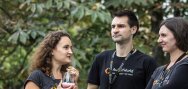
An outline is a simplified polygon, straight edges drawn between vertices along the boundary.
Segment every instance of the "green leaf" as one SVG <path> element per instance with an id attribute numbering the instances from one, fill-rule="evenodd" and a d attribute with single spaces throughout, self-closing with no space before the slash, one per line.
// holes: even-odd
<path id="1" fill-rule="evenodd" d="M 93 38 L 92 42 L 90 44 L 91 46 L 95 44 L 99 41 L 99 37 L 97 36 L 94 38 Z"/>
<path id="2" fill-rule="evenodd" d="M 37 34 L 37 32 L 35 31 L 31 31 L 31 36 L 34 40 L 36 38 Z"/>
<path id="3" fill-rule="evenodd" d="M 101 21 L 104 22 L 105 22 L 105 17 L 103 13 L 98 12 L 98 16 Z"/>
<path id="4" fill-rule="evenodd" d="M 67 0 L 63 2 L 64 8 L 69 9 L 70 7 L 70 2 L 71 1 Z"/>
<path id="5" fill-rule="evenodd" d="M 41 18 L 41 23 L 45 24 L 49 23 L 49 18 Z"/>
<path id="6" fill-rule="evenodd" d="M 25 2 L 29 5 L 30 5 L 31 1 L 32 0 L 26 0 Z"/>
<path id="7" fill-rule="evenodd" d="M 97 13 L 96 12 L 92 12 L 91 16 L 92 22 L 95 22 L 97 18 Z"/>
<path id="8" fill-rule="evenodd" d="M 111 14 L 108 12 L 106 12 L 105 17 L 106 15 L 106 19 L 105 19 L 107 23 L 111 23 L 112 19 Z"/>
<path id="9" fill-rule="evenodd" d="M 37 7 L 37 11 L 38 13 L 42 13 L 43 11 L 43 4 L 38 4 L 36 5 Z"/>
<path id="10" fill-rule="evenodd" d="M 133 1 L 132 2 L 134 2 L 135 4 L 140 5 L 141 2 L 140 2 L 140 0 L 135 1 L 135 2 Z M 131 4 L 133 4 L 131 3 Z M 131 1 L 131 0 L 130 0 Z"/>
<path id="11" fill-rule="evenodd" d="M 62 8 L 63 4 L 63 2 L 57 2 L 57 9 L 58 9 Z"/>
<path id="12" fill-rule="evenodd" d="M 50 9 L 51 6 L 52 8 L 52 0 L 47 0 L 45 7 L 48 9 Z"/>
<path id="13" fill-rule="evenodd" d="M 78 8 L 75 8 L 75 9 L 71 11 L 71 15 L 74 16 L 77 14 L 78 10 Z"/>
<path id="14" fill-rule="evenodd" d="M 80 60 L 78 60 L 75 58 L 73 58 L 72 65 L 74 66 L 78 66 L 81 70 L 82 66 L 79 61 Z"/>
<path id="15" fill-rule="evenodd" d="M 28 38 L 28 36 L 24 31 L 20 30 L 19 41 L 24 44 L 25 44 Z"/>
<path id="16" fill-rule="evenodd" d="M 140 3 L 144 6 L 148 6 L 146 5 L 150 4 L 150 1 L 142 0 L 140 0 Z"/>
<path id="17" fill-rule="evenodd" d="M 131 5 L 133 2 L 133 0 L 128 0 L 127 2 L 128 6 L 132 6 Z M 136 1 L 135 0 L 135 2 L 136 2 Z"/>
<path id="18" fill-rule="evenodd" d="M 37 31 L 37 32 L 39 35 L 44 37 L 46 34 L 42 31 Z"/>
<path id="19" fill-rule="evenodd" d="M 19 32 L 15 32 L 14 34 L 9 37 L 8 41 L 14 44 L 17 44 L 18 39 L 19 35 Z"/>
<path id="20" fill-rule="evenodd" d="M 31 7 L 31 11 L 34 13 L 36 10 L 36 4 L 32 4 Z"/>
<path id="21" fill-rule="evenodd" d="M 77 15 L 79 20 L 83 18 L 84 14 L 84 7 L 80 7 L 77 13 Z"/>
<path id="22" fill-rule="evenodd" d="M 107 7 L 108 7 L 112 6 L 116 8 L 122 3 L 119 3 L 119 0 L 107 0 L 109 1 L 105 1 L 107 2 L 105 3 Z"/>

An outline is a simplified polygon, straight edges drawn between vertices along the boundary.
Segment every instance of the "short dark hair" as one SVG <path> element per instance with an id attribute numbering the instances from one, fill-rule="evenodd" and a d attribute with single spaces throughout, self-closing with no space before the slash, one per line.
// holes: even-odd
<path id="1" fill-rule="evenodd" d="M 179 49 L 185 52 L 187 52 L 188 48 L 188 21 L 187 21 L 181 17 L 175 17 L 173 18 L 169 18 L 163 21 L 162 22 L 160 25 L 160 27 L 164 25 L 172 32 L 176 40 L 176 44 Z"/>
<path id="2" fill-rule="evenodd" d="M 138 19 L 135 14 L 135 13 L 129 10 L 122 10 L 117 12 L 112 16 L 116 17 L 120 17 L 124 16 L 128 17 L 128 23 L 130 27 L 136 26 L 137 28 L 137 30 L 135 34 L 134 35 L 138 32 L 139 28 L 139 23 Z"/>

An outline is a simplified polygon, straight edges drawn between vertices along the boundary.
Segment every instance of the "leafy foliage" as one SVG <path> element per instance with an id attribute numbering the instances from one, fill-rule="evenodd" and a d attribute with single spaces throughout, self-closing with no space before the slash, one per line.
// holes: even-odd
<path id="1" fill-rule="evenodd" d="M 113 49 L 114 45 L 111 39 L 110 34 L 110 30 L 111 16 L 115 11 L 123 9 L 129 9 L 134 11 L 138 15 L 140 22 L 141 27 L 138 35 L 134 38 L 135 40 L 134 44 L 136 48 L 150 55 L 152 55 L 158 59 L 161 64 L 165 61 L 159 59 L 164 58 L 163 55 L 156 45 L 156 41 L 158 29 L 158 26 L 161 20 L 172 15 L 177 16 L 187 16 L 187 10 L 186 6 L 187 1 L 175 0 L 1 0 L 0 3 L 0 62 L 0 89 L 16 89 L 23 88 L 24 81 L 28 75 L 27 71 L 29 66 L 28 62 L 32 53 L 35 49 L 35 48 L 47 32 L 54 30 L 64 30 L 70 33 L 72 37 L 74 45 L 74 58 L 73 65 L 80 70 L 80 74 L 79 89 L 85 89 L 86 87 L 87 74 L 92 64 L 94 56 L 98 53 L 107 49 Z"/>

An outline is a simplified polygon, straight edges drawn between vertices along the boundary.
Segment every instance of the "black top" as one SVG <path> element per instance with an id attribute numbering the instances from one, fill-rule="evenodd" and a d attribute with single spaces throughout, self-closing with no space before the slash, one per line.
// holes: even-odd
<path id="1" fill-rule="evenodd" d="M 53 78 L 48 76 L 40 70 L 36 70 L 32 72 L 29 76 L 25 82 L 24 86 L 25 88 L 25 86 L 28 81 L 32 81 L 33 82 L 41 89 L 51 89 L 58 84 L 59 84 L 60 80 L 61 79 L 57 80 L 59 79 L 53 79 Z"/>
<path id="2" fill-rule="evenodd" d="M 185 59 L 179 62 L 174 65 L 168 70 L 164 70 L 165 66 L 162 66 L 156 69 L 153 74 L 146 88 L 147 89 L 188 89 L 188 58 Z M 163 78 L 164 78 L 164 80 L 160 79 Z"/>
<path id="3" fill-rule="evenodd" d="M 146 86 L 148 81 L 149 81 L 150 77 L 155 69 L 156 68 L 156 64 L 155 60 L 139 51 L 137 51 L 129 57 L 126 61 L 123 67 L 120 72 L 121 72 L 112 85 L 112 88 L 110 89 L 145 89 Z M 100 86 L 100 89 L 108 89 L 109 85 L 109 75 L 105 73 L 105 69 L 109 68 L 110 63 L 112 54 L 113 54 L 114 50 L 109 50 L 111 51 L 106 51 L 101 53 L 96 56 L 91 69 L 89 73 L 88 82 L 89 83 L 94 84 Z M 113 71 L 117 71 L 122 62 L 125 58 L 126 57 L 119 57 L 115 56 L 115 59 L 113 65 Z M 113 75 L 114 77 L 114 74 Z"/>

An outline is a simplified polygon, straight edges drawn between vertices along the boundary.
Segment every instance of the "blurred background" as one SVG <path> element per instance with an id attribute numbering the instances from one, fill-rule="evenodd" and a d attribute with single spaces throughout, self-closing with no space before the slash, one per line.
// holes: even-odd
<path id="1" fill-rule="evenodd" d="M 110 35 L 112 15 L 116 11 L 124 9 L 128 9 L 134 11 L 137 15 L 140 22 L 140 26 L 139 33 L 134 39 L 134 43 L 135 47 L 145 53 L 154 57 L 160 66 L 167 62 L 167 56 L 162 52 L 160 48 L 157 44 L 157 40 L 159 27 L 160 22 L 165 19 L 170 17 L 174 17 L 181 16 L 187 18 L 188 16 L 188 0 L 0 0 L 0 89 L 22 89 L 25 80 L 28 76 L 29 61 L 32 54 L 38 44 L 43 38 L 47 32 L 54 30 L 65 30 L 72 36 L 74 48 L 74 60 L 72 64 L 80 71 L 79 89 L 86 89 L 88 72 L 92 64 L 94 56 L 99 53 L 105 50 L 114 48 L 114 44 L 111 39 Z"/>

